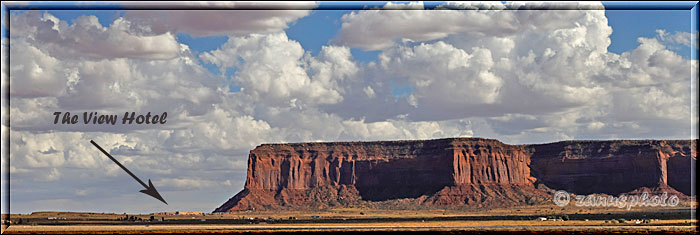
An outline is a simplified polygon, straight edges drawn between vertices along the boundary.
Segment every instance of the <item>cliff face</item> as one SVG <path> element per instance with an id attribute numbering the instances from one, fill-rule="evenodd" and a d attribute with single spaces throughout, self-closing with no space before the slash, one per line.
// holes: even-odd
<path id="1" fill-rule="evenodd" d="M 277 144 L 262 145 L 251 151 L 249 156 L 248 175 L 244 190 L 215 211 L 242 210 L 258 208 L 274 208 L 285 205 L 298 206 L 316 203 L 327 204 L 352 204 L 360 201 L 380 201 L 427 196 L 434 196 L 420 199 L 419 204 L 470 204 L 466 196 L 459 193 L 461 191 L 489 193 L 479 187 L 467 187 L 471 185 L 493 185 L 526 187 L 535 190 L 531 183 L 535 180 L 529 177 L 529 157 L 522 147 L 506 145 L 496 140 L 480 139 L 440 139 L 427 141 L 400 141 L 321 143 Z M 480 200 L 482 194 L 474 194 L 473 203 Z"/>
<path id="2" fill-rule="evenodd" d="M 621 141 L 567 141 L 545 144 L 528 146 L 532 153 L 531 158 L 532 162 L 531 167 L 532 176 L 551 188 L 564 190 L 578 194 L 603 193 L 616 195 L 643 187 L 652 188 L 669 186 L 687 195 L 691 195 L 691 169 L 697 156 L 691 141 L 673 140 L 623 140 Z"/>
<path id="3" fill-rule="evenodd" d="M 693 172 L 696 155 L 689 141 L 569 141 L 538 145 L 507 145 L 496 140 L 473 138 L 455 138 L 421 141 L 338 142 L 326 143 L 264 144 L 251 151 L 248 162 L 248 173 L 244 189 L 215 211 L 287 208 L 291 207 L 320 208 L 339 205 L 346 206 L 371 203 L 427 206 L 465 206 L 516 205 L 552 199 L 545 191 L 535 189 L 533 183 L 541 183 L 553 189 L 562 189 L 579 194 L 598 193 L 618 194 L 642 187 L 652 188 L 668 185 L 688 195 L 692 194 L 689 175 Z"/>
<path id="4" fill-rule="evenodd" d="M 693 181 L 696 177 L 697 144 L 697 140 L 691 141 L 669 141 L 670 149 L 666 148 L 665 152 L 668 152 L 669 157 L 667 161 L 667 184 L 677 190 L 686 195 L 696 195 L 696 192 L 694 188 L 695 182 Z"/>

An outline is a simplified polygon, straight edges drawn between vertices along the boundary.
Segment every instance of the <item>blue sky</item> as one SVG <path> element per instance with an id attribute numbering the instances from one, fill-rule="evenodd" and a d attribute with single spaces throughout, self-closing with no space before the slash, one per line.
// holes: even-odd
<path id="1" fill-rule="evenodd" d="M 607 10 L 606 14 L 609 24 L 613 29 L 609 51 L 619 53 L 632 50 L 638 46 L 637 37 L 653 37 L 657 35 L 656 30 L 661 29 L 671 32 L 693 32 L 691 25 L 691 10 Z M 315 56 L 323 45 L 327 45 L 341 27 L 342 22 L 341 17 L 354 11 L 352 10 L 315 10 L 309 15 L 298 20 L 286 30 L 289 38 L 297 41 Z M 82 15 L 95 15 L 103 26 L 108 26 L 117 18 L 124 15 L 124 10 L 108 10 L 45 10 L 60 19 L 70 22 Z M 193 37 L 184 33 L 178 33 L 178 41 L 187 45 L 194 51 L 199 53 L 214 50 L 227 41 L 226 36 Z M 351 51 L 355 59 L 366 63 L 375 60 L 380 51 L 369 51 L 353 48 Z M 358 3 L 344 2 L 326 2 L 319 5 L 318 9 L 327 9 L 357 7 Z M 678 47 L 675 51 L 686 58 L 690 58 L 692 53 L 689 47 Z M 669 4 L 674 5 L 686 5 L 691 3 L 685 2 L 672 2 L 668 3 L 648 2 L 640 5 L 649 6 Z M 602 2 L 609 7 L 630 7 L 623 3 L 615 2 Z M 366 9 L 384 5 L 385 2 L 364 3 Z M 438 2 L 426 3 L 426 8 L 440 4 Z M 60 6 L 70 6 L 72 3 L 54 3 Z M 3 23 L 3 37 L 7 37 Z M 692 59 L 697 59 L 697 56 L 693 55 Z M 215 73 L 219 72 L 211 70 Z"/>
<path id="2" fill-rule="evenodd" d="M 657 30 L 661 29 L 670 32 L 693 32 L 691 25 L 691 11 L 687 10 L 606 10 L 609 25 L 613 28 L 609 52 L 621 53 L 632 50 L 639 45 L 637 38 L 642 37 L 656 37 Z M 330 43 L 342 25 L 342 16 L 358 10 L 314 10 L 307 16 L 299 19 L 291 25 L 286 31 L 289 38 L 299 42 L 305 50 L 311 52 L 311 56 L 316 56 L 323 46 Z M 116 19 L 124 15 L 126 10 L 116 10 L 107 9 L 103 10 L 48 10 L 44 11 L 70 23 L 81 15 L 95 15 L 103 26 L 108 26 Z M 188 45 L 195 54 L 216 50 L 229 39 L 225 36 L 194 37 L 186 33 L 177 33 L 177 40 L 181 43 Z M 351 48 L 351 53 L 356 60 L 365 63 L 369 63 L 376 60 L 380 50 L 368 51 L 357 48 Z M 318 9 L 329 9 L 357 7 L 358 3 L 340 2 L 326 2 L 319 5 Z M 697 53 L 693 53 L 690 47 L 681 45 L 671 49 L 685 58 L 697 59 Z M 397 99 L 409 95 L 413 90 L 408 86 L 394 84 L 392 91 Z M 213 64 L 203 63 L 201 64 L 211 72 L 218 75 L 220 71 Z M 365 3 L 365 8 L 371 8 L 383 6 L 385 2 Z M 617 7 L 625 6 L 622 4 L 613 2 L 603 3 L 608 6 Z M 426 8 L 431 8 L 439 4 L 439 2 L 426 3 Z M 236 85 L 230 85 L 229 89 L 237 92 L 241 88 Z M 227 71 L 227 76 L 232 76 L 236 71 Z M 675 2 L 676 5 L 686 5 L 688 2 Z M 653 5 L 658 3 L 651 2 L 642 5 Z M 2 37 L 6 37 L 4 28 Z M 70 6 L 69 2 L 62 5 Z"/>
<path id="3" fill-rule="evenodd" d="M 656 29 L 663 29 L 669 32 L 679 31 L 680 32 L 691 32 L 690 11 L 672 10 L 607 10 L 606 14 L 609 24 L 614 29 L 611 38 L 611 44 L 608 50 L 616 53 L 620 53 L 634 49 L 640 44 L 635 40 L 639 37 L 647 37 L 652 38 L 656 36 Z M 677 50 L 678 53 L 687 58 L 691 55 L 688 47 Z"/>

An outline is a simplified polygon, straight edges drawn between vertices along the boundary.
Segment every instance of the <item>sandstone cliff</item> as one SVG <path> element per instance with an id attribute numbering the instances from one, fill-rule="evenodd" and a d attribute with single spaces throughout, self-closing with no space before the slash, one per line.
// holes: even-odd
<path id="1" fill-rule="evenodd" d="M 530 159 L 523 147 L 507 145 L 496 140 L 482 139 L 440 139 L 425 141 L 401 141 L 271 144 L 262 145 L 249 152 L 248 175 L 244 190 L 215 211 L 259 209 L 269 209 L 281 206 L 302 206 L 347 205 L 360 203 L 364 201 L 383 201 L 397 199 L 417 199 L 410 203 L 434 205 L 482 204 L 509 193 L 515 187 L 527 191 L 516 196 L 492 201 L 519 203 L 543 194 L 534 189 L 529 170 Z"/>
<path id="2" fill-rule="evenodd" d="M 697 141 L 669 140 L 621 140 L 619 141 L 565 141 L 547 144 L 530 145 L 532 163 L 531 168 L 532 176 L 549 187 L 555 189 L 560 189 L 579 194 L 602 193 L 615 195 L 644 187 L 651 188 L 669 186 L 687 195 L 695 195 L 691 190 L 691 174 L 694 170 L 697 154 L 694 147 Z"/>
<path id="3" fill-rule="evenodd" d="M 696 153 L 690 141 L 568 141 L 537 145 L 506 145 L 497 140 L 474 138 L 452 138 L 436 140 L 274 144 L 260 145 L 249 153 L 248 173 L 244 189 L 214 211 L 302 208 L 316 209 L 335 206 L 398 206 L 437 207 L 509 205 L 529 204 L 552 199 L 546 191 L 535 189 L 534 183 L 581 194 L 596 193 L 618 194 L 640 188 L 672 187 L 688 195 L 692 194 L 689 175 L 694 171 Z"/>

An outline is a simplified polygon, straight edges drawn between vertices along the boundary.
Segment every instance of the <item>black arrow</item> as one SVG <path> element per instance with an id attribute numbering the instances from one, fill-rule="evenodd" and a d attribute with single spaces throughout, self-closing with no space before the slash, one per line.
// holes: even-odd
<path id="1" fill-rule="evenodd" d="M 151 182 L 150 178 L 148 181 L 148 185 L 147 185 L 130 171 L 120 163 L 113 157 L 96 143 L 93 140 L 89 141 L 103 153 L 113 161 L 120 167 L 125 171 L 145 188 L 147 189 L 139 191 L 143 193 L 153 197 L 161 201 L 167 205 L 167 203 L 158 192 Z"/>

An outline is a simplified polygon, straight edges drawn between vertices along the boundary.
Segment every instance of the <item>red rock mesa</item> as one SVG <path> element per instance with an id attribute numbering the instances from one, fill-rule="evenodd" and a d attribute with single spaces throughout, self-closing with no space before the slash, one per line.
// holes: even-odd
<path id="1" fill-rule="evenodd" d="M 244 189 L 218 208 L 214 212 L 295 208 L 317 209 L 328 207 L 362 205 L 384 207 L 424 208 L 447 207 L 480 207 L 531 204 L 551 199 L 551 191 L 536 189 L 536 184 L 577 193 L 604 193 L 613 194 L 626 192 L 642 187 L 672 187 L 687 195 L 691 194 L 690 174 L 694 172 L 696 141 L 634 141 L 569 141 L 537 145 L 508 145 L 492 139 L 470 138 L 450 138 L 431 140 L 360 142 L 301 143 L 285 144 L 264 144 L 251 151 L 248 160 L 248 171 Z"/>

